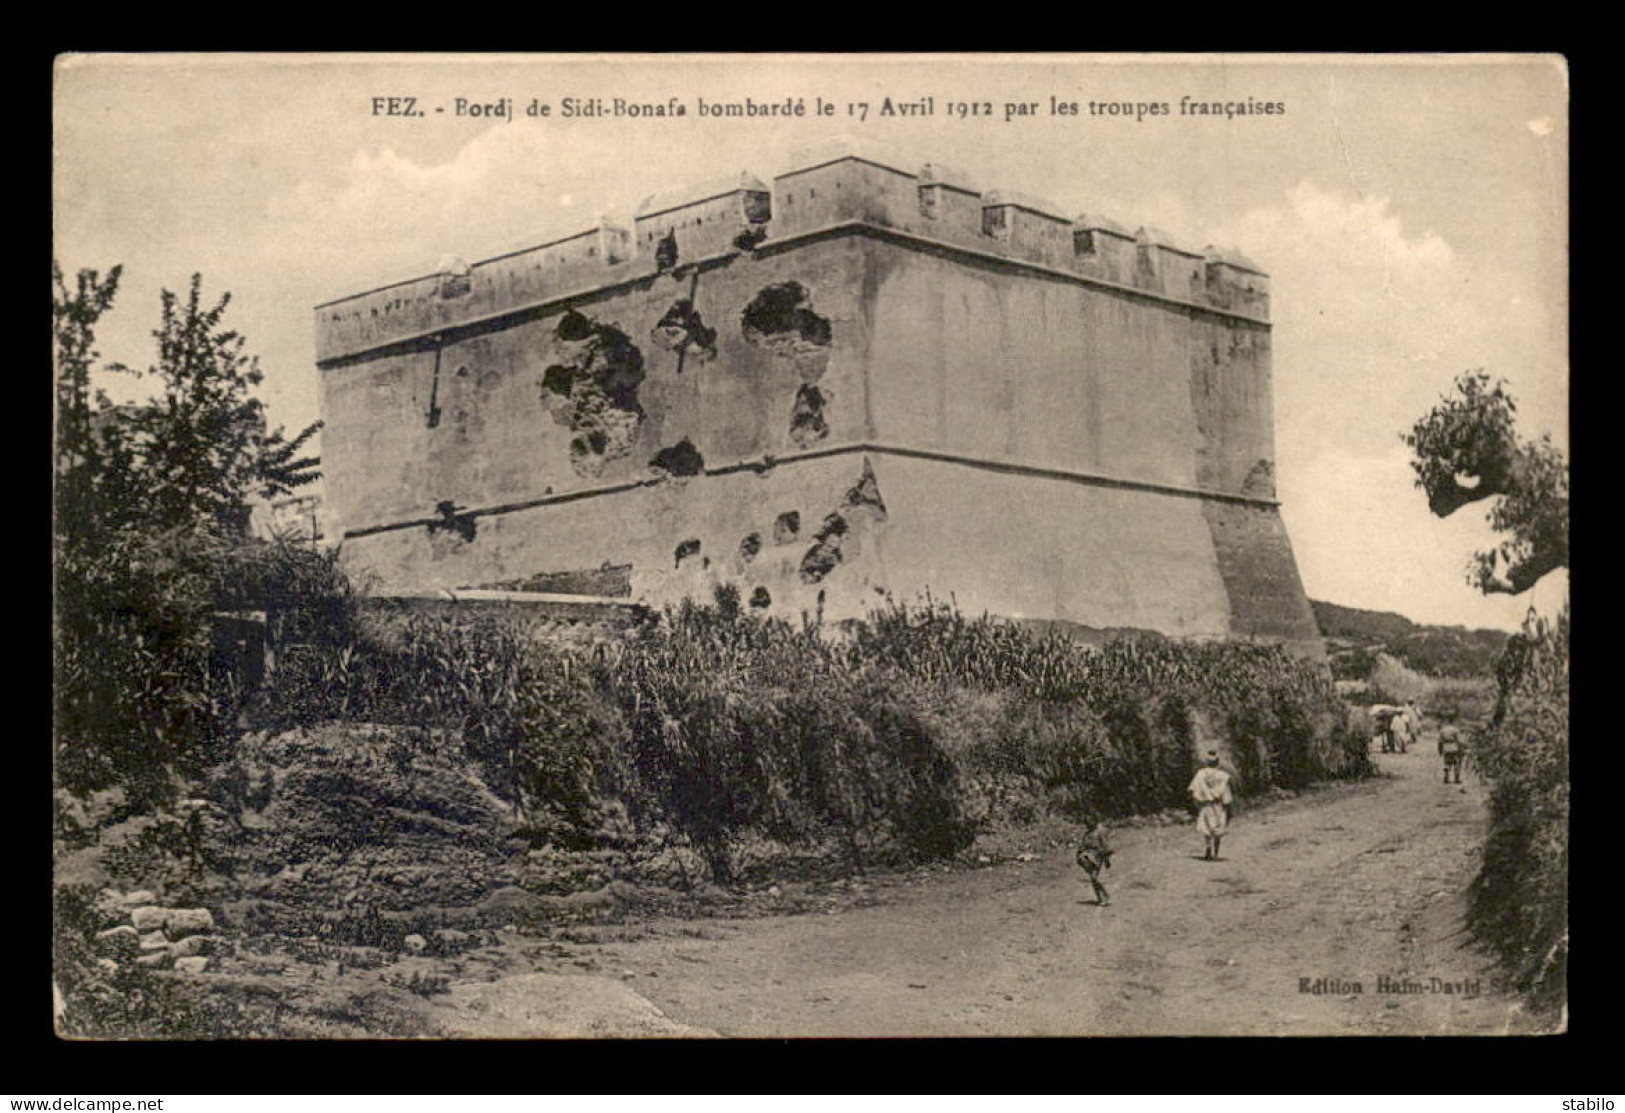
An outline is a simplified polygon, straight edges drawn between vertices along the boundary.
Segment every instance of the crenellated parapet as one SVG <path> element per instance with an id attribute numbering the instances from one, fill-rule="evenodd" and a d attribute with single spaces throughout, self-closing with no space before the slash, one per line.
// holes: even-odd
<path id="1" fill-rule="evenodd" d="M 1221 249 L 1210 246 L 1205 251 L 1206 276 L 1205 295 L 1208 302 L 1217 307 L 1267 319 L 1269 312 L 1269 282 L 1267 274 L 1255 263 L 1234 249 Z"/>
<path id="2" fill-rule="evenodd" d="M 1138 247 L 1135 234 L 1109 217 L 1087 213 L 1079 216 L 1073 223 L 1073 254 L 1075 265 L 1082 273 L 1120 285 L 1133 285 L 1137 269 Z"/>
<path id="3" fill-rule="evenodd" d="M 1014 191 L 991 191 L 983 197 L 982 232 L 1014 255 L 1056 267 L 1070 267 L 1074 257 L 1072 221 L 1060 215 L 1058 206 Z"/>
<path id="4" fill-rule="evenodd" d="M 505 254 L 470 265 L 455 257 L 442 258 L 432 273 L 316 306 L 316 352 L 318 364 L 387 344 L 409 341 L 572 291 L 591 289 L 630 275 L 634 257 L 631 231 L 611 221 L 602 220 L 594 227 L 537 246 Z"/>
<path id="5" fill-rule="evenodd" d="M 1206 271 L 1201 253 L 1178 246 L 1172 238 L 1157 228 L 1147 226 L 1141 228 L 1136 235 L 1138 255 L 1134 285 L 1182 301 L 1195 301 L 1204 288 Z"/>
<path id="6" fill-rule="evenodd" d="M 779 237 L 854 221 L 892 228 L 910 228 L 920 220 L 920 176 L 885 146 L 857 139 L 833 139 L 792 152 L 791 168 L 775 177 L 772 237 Z"/>
<path id="7" fill-rule="evenodd" d="M 1000 257 L 1167 300 L 1262 322 L 1269 315 L 1268 277 L 1260 267 L 1233 249 L 1195 249 L 1148 225 L 1134 231 L 1097 210 L 1068 219 L 1054 203 L 1005 189 L 982 190 L 961 170 L 935 162 L 915 168 L 885 147 L 865 140 L 836 138 L 797 151 L 770 187 L 747 171 L 652 195 L 639 206 L 630 228 L 609 220 L 542 244 L 469 264 L 447 257 L 429 274 L 321 304 L 316 309 L 318 363 L 325 364 L 384 346 L 430 340 L 444 330 L 567 299 L 811 234 L 868 226 L 992 258 Z"/>
<path id="8" fill-rule="evenodd" d="M 747 171 L 694 186 L 653 195 L 641 203 L 633 225 L 638 254 L 655 260 L 658 269 L 670 269 L 683 260 L 692 260 L 744 247 L 771 218 L 771 195 L 768 187 Z"/>

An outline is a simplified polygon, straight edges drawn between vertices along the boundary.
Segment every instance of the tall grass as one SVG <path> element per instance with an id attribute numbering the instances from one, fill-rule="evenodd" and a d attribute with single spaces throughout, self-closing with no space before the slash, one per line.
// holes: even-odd
<path id="1" fill-rule="evenodd" d="M 756 837 L 822 852 L 852 867 L 952 856 L 990 823 L 1028 821 L 1044 814 L 1117 816 L 1181 806 L 1197 749 L 1217 745 L 1232 759 L 1242 794 L 1366 772 L 1364 739 L 1348 727 L 1326 672 L 1270 645 L 1122 641 L 1094 650 L 927 600 L 914 606 L 887 602 L 842 635 L 744 612 L 726 588 L 711 607 L 686 602 L 618 640 L 587 650 L 551 645 L 518 619 L 412 618 L 387 638 L 337 647 L 277 676 L 264 706 L 283 716 L 358 718 L 456 728 L 493 788 L 508 799 L 539 839 L 584 847 L 599 839 L 606 807 L 649 838 L 674 839 L 699 851 L 717 883 L 730 883 L 739 842 Z"/>

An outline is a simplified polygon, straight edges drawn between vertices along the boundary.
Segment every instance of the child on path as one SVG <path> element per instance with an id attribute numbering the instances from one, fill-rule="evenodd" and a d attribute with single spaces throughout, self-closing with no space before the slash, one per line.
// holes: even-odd
<path id="1" fill-rule="evenodd" d="M 1097 906 L 1107 906 L 1110 902 L 1108 893 L 1100 878 L 1101 871 L 1110 868 L 1113 851 L 1108 839 L 1107 828 L 1097 819 L 1092 819 L 1087 824 L 1085 834 L 1077 849 L 1076 856 L 1077 864 L 1086 871 L 1095 894 Z"/>

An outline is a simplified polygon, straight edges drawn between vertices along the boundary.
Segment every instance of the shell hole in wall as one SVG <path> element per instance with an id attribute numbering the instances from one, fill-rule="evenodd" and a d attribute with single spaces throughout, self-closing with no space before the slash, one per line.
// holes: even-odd
<path id="1" fill-rule="evenodd" d="M 770 607 L 772 602 L 770 594 L 765 587 L 758 586 L 753 590 L 749 599 L 749 606 L 758 609 L 764 609 Z"/>
<path id="2" fill-rule="evenodd" d="M 702 473 L 704 469 L 704 457 L 686 436 L 676 444 L 661 449 L 649 462 L 649 468 L 674 477 L 691 477 Z"/>
<path id="3" fill-rule="evenodd" d="M 843 540 L 848 531 L 846 520 L 839 514 L 829 514 L 815 536 L 816 543 L 806 552 L 800 565 L 799 576 L 803 583 L 812 584 L 820 582 L 841 563 Z"/>
<path id="4" fill-rule="evenodd" d="M 790 437 L 799 447 L 806 448 L 828 436 L 829 427 L 823 411 L 828 397 L 818 387 L 811 384 L 803 384 L 798 388 L 790 420 Z"/>
<path id="5" fill-rule="evenodd" d="M 740 555 L 744 561 L 751 561 L 760 553 L 762 546 L 762 541 L 760 533 L 753 532 L 745 536 L 740 543 Z"/>
<path id="6" fill-rule="evenodd" d="M 677 241 L 674 230 L 665 235 L 658 243 L 655 250 L 655 260 L 658 270 L 668 270 L 676 266 L 679 256 Z"/>
<path id="7" fill-rule="evenodd" d="M 746 341 L 760 345 L 782 337 L 816 347 L 829 347 L 832 339 L 831 321 L 811 310 L 809 291 L 798 282 L 788 281 L 763 288 L 742 311 L 741 324 Z"/>
<path id="8" fill-rule="evenodd" d="M 717 331 L 707 326 L 689 299 L 680 299 L 671 306 L 657 323 L 651 335 L 657 344 L 669 350 L 685 353 L 692 351 L 704 359 L 716 356 Z M 681 359 L 677 369 L 680 374 L 684 368 Z"/>
<path id="9" fill-rule="evenodd" d="M 792 510 L 781 513 L 775 520 L 774 533 L 774 543 L 782 545 L 791 542 L 799 536 L 800 524 L 800 516 L 798 511 Z"/>
<path id="10" fill-rule="evenodd" d="M 700 554 L 701 548 L 701 541 L 692 538 L 679 542 L 674 551 L 674 567 L 681 567 L 682 563 L 686 560 Z"/>

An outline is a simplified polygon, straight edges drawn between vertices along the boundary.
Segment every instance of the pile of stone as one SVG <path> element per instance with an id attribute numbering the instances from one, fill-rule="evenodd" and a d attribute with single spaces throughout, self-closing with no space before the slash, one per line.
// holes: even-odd
<path id="1" fill-rule="evenodd" d="M 143 890 L 123 895 L 107 889 L 96 902 L 105 919 L 117 922 L 97 933 L 95 939 L 104 964 L 112 966 L 128 962 L 151 968 L 168 968 L 188 974 L 200 974 L 208 971 L 223 945 L 223 940 L 212 933 L 215 926 L 212 914 L 206 908 L 173 908 L 160 905 L 152 892 Z"/>

